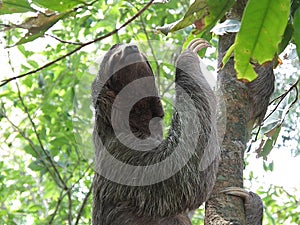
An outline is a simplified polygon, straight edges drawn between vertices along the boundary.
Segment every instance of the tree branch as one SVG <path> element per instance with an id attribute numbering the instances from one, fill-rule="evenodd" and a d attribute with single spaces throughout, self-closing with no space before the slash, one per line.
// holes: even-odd
<path id="1" fill-rule="evenodd" d="M 44 36 L 48 36 L 60 42 L 66 44 L 77 45 L 81 45 L 84 43 L 77 42 L 73 42 L 67 41 L 60 39 L 57 37 L 53 35 L 49 34 L 45 34 Z"/>
<path id="2" fill-rule="evenodd" d="M 54 60 L 47 63 L 43 66 L 40 67 L 36 69 L 20 75 L 6 79 L 2 80 L 0 86 L 1 87 L 12 81 L 17 79 L 22 78 L 31 74 L 33 74 L 46 68 L 67 57 L 70 56 L 84 47 L 89 45 L 100 41 L 112 35 L 117 33 L 137 18 L 152 4 L 154 0 L 150 0 L 138 13 L 131 18 L 118 28 L 100 37 L 88 42 L 82 44 L 73 50 L 61 56 Z"/>
<path id="3" fill-rule="evenodd" d="M 224 67 L 218 74 L 218 82 L 219 86 L 222 91 L 222 97 L 226 105 L 226 127 L 223 141 L 221 147 L 221 159 L 214 189 L 209 199 L 205 205 L 205 217 L 204 224 L 214 224 L 218 225 L 231 224 L 241 225 L 246 223 L 243 200 L 235 196 L 224 195 L 220 192 L 227 187 L 243 187 L 244 153 L 249 136 L 249 131 L 247 125 L 249 118 L 248 89 L 236 79 L 236 72 L 234 68 L 234 60 L 230 59 Z M 228 33 L 222 36 L 219 36 L 218 59 L 218 64 L 222 63 L 222 58 L 235 40 L 235 33 Z M 226 15 L 226 19 L 235 18 L 241 18 L 246 2 L 243 0 L 238 0 L 232 8 L 230 12 Z"/>
<path id="4" fill-rule="evenodd" d="M 49 222 L 47 223 L 50 225 L 51 225 L 54 220 L 55 217 L 57 213 L 61 203 L 65 195 L 64 193 L 63 195 L 63 189 L 60 194 L 60 196 L 58 200 L 54 211 L 51 217 Z"/>
<path id="5" fill-rule="evenodd" d="M 64 194 L 64 190 L 63 189 L 58 200 L 53 214 L 52 215 L 48 224 L 51 225 L 53 222 L 57 212 L 58 212 L 59 207 L 63 199 L 68 195 L 68 197 L 70 202 L 71 197 L 72 190 L 80 181 L 84 176 L 85 178 L 86 173 L 90 170 L 91 166 L 90 164 L 83 173 L 73 184 Z M 88 197 L 89 196 L 85 196 L 85 198 L 83 202 L 79 211 L 80 213 L 77 215 L 76 220 L 77 221 L 79 221 L 81 215 L 85 205 L 86 204 L 85 201 L 87 201 Z M 68 221 L 70 221 L 70 214 L 68 217 Z M 69 201 L 69 211 L 70 209 L 70 203 Z M 91 185 L 92 187 L 92 184 Z"/>
<path id="6" fill-rule="evenodd" d="M 70 189 L 67 193 L 68 199 L 68 221 L 69 225 L 72 225 L 72 198 L 71 191 Z"/>
<path id="7" fill-rule="evenodd" d="M 289 93 L 293 90 L 297 91 L 296 92 L 295 98 L 291 104 L 290 107 L 291 107 L 297 102 L 298 98 L 298 90 L 297 86 L 300 80 L 299 78 L 287 91 L 282 94 L 271 101 L 269 105 L 270 105 L 276 101 L 277 100 L 279 100 L 278 104 L 275 107 L 264 119 L 263 121 L 265 121 L 267 119 L 276 111 L 280 104 L 288 94 Z"/>
<path id="8" fill-rule="evenodd" d="M 91 183 L 89 190 L 86 195 L 78 212 L 76 219 L 76 221 L 74 225 L 78 225 L 80 219 L 84 209 L 87 203 L 88 199 L 92 192 L 93 185 Z"/>
<path id="9" fill-rule="evenodd" d="M 66 184 L 62 178 L 51 157 L 48 153 L 44 147 L 44 146 L 37 131 L 36 126 L 34 122 L 24 101 L 21 95 L 21 93 L 18 84 L 16 84 L 17 86 L 18 93 L 18 97 L 21 103 L 28 118 L 31 124 L 34 131 L 36 137 L 41 148 L 47 159 L 54 171 L 60 182 L 58 185 L 65 190 L 69 189 L 68 188 Z"/>
<path id="10" fill-rule="evenodd" d="M 36 148 L 32 140 L 28 137 L 26 135 L 16 124 L 12 122 L 6 114 L 2 108 L 1 112 L 1 116 L 2 116 L 10 123 L 14 130 L 18 132 L 29 144 L 31 148 L 38 157 L 41 162 L 45 167 L 49 173 L 51 177 L 55 178 L 55 176 L 48 165 L 47 164 L 43 158 L 40 154 L 40 153 Z"/>
<path id="11" fill-rule="evenodd" d="M 156 55 L 154 51 L 153 47 L 151 43 L 150 38 L 146 29 L 146 26 L 143 18 L 141 16 L 140 19 L 142 26 L 143 31 L 145 34 L 147 41 L 148 45 L 150 48 L 154 61 L 154 62 L 156 66 L 156 73 L 157 77 L 156 75 L 157 81 L 158 91 L 160 94 L 161 89 L 160 72 L 160 65 L 156 57 Z"/>

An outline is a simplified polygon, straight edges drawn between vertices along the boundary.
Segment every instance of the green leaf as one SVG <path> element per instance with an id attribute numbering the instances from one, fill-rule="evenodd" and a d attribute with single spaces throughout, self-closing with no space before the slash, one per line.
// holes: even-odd
<path id="1" fill-rule="evenodd" d="M 295 13 L 294 16 L 294 43 L 295 41 L 298 57 L 299 59 L 300 57 L 300 8 L 298 8 Z"/>
<path id="2" fill-rule="evenodd" d="M 34 68 L 38 68 L 39 66 L 39 65 L 36 61 L 32 60 L 27 60 L 27 63 L 33 67 Z"/>
<path id="3" fill-rule="evenodd" d="M 207 7 L 207 4 L 205 0 L 196 0 L 189 8 L 182 20 L 178 21 L 178 23 L 171 29 L 171 33 L 173 31 L 179 30 L 188 26 L 192 24 L 197 20 L 201 18 L 205 15 Z"/>
<path id="4" fill-rule="evenodd" d="M 262 155 L 265 160 L 266 158 L 270 153 L 273 148 L 273 141 L 271 139 L 267 139 L 267 140 L 264 145 L 262 151 L 261 155 Z"/>
<path id="5" fill-rule="evenodd" d="M 29 30 L 28 31 L 27 34 L 18 41 L 15 45 L 19 45 L 27 43 L 32 41 L 44 35 L 44 33 L 62 18 L 67 14 L 53 14 L 48 16 L 41 13 L 37 15 L 39 16 L 29 18 L 19 26 L 27 27 L 25 28 Z"/>
<path id="6" fill-rule="evenodd" d="M 29 154 L 36 158 L 39 158 L 42 154 L 43 156 L 43 152 L 40 146 L 36 145 L 35 147 L 34 145 L 34 150 L 30 145 L 26 145 L 24 148 L 24 151 Z"/>
<path id="7" fill-rule="evenodd" d="M 43 208 L 43 206 L 39 204 L 37 205 L 31 205 L 28 211 L 30 213 L 36 213 Z"/>
<path id="8" fill-rule="evenodd" d="M 286 27 L 283 37 L 278 47 L 278 54 L 282 53 L 285 49 L 286 47 L 289 43 L 293 35 L 294 29 L 293 30 L 293 25 L 289 22 Z"/>
<path id="9" fill-rule="evenodd" d="M 3 0 L 2 7 L 0 3 L 0 15 L 7 14 L 19 13 L 32 12 L 36 12 L 36 10 L 32 8 L 27 0 Z"/>
<path id="10" fill-rule="evenodd" d="M 44 167 L 39 160 L 38 160 L 31 162 L 28 167 L 33 171 L 39 171 L 43 169 Z"/>
<path id="11" fill-rule="evenodd" d="M 201 0 L 196 0 L 189 8 L 185 14 L 183 18 L 171 24 L 166 24 L 164 27 L 156 28 L 166 35 L 170 32 L 173 32 L 187 27 L 192 24 L 196 23 L 198 21 L 200 25 L 197 28 L 198 30 L 203 31 L 209 30 L 215 25 L 218 20 L 224 16 L 227 11 L 231 8 L 235 1 L 233 0 L 207 0 L 209 1 Z"/>
<path id="12" fill-rule="evenodd" d="M 233 0 L 207 0 L 208 7 L 209 11 L 209 15 L 205 17 L 205 25 L 206 29 L 211 29 L 225 14 L 233 5 L 236 2 Z"/>
<path id="13" fill-rule="evenodd" d="M 25 152 L 31 155 L 36 158 L 38 158 L 38 154 L 36 152 L 31 146 L 28 145 L 23 148 Z"/>
<path id="14" fill-rule="evenodd" d="M 276 126 L 264 134 L 268 137 L 271 138 L 274 143 L 272 144 L 275 145 L 275 143 L 279 135 L 281 128 L 281 124 L 277 124 Z"/>
<path id="15" fill-rule="evenodd" d="M 222 68 L 224 67 L 229 60 L 232 55 L 233 52 L 235 47 L 235 44 L 233 44 L 227 51 L 222 60 Z"/>
<path id="16" fill-rule="evenodd" d="M 34 54 L 34 52 L 30 51 L 27 49 L 25 49 L 25 47 L 21 45 L 20 45 L 17 47 L 20 52 L 21 53 L 27 58 L 28 58 Z"/>
<path id="17" fill-rule="evenodd" d="M 257 61 L 260 65 L 273 59 L 283 35 L 289 17 L 290 1 L 288 0 L 277 1 L 271 0 L 259 0 L 261 1 L 250 0 L 246 7 L 243 15 L 241 27 L 239 32 L 237 35 L 235 43 L 236 45 L 234 53 L 235 59 L 235 67 L 238 79 L 245 79 L 250 81 L 254 80 L 257 76 L 253 68 L 250 63 L 251 60 Z"/>
<path id="18" fill-rule="evenodd" d="M 184 28 L 194 23 L 195 21 L 200 19 L 204 17 L 207 11 L 207 6 L 206 0 L 196 0 L 189 8 L 187 12 L 185 14 L 183 18 L 171 24 L 166 24 L 165 26 L 157 28 L 159 30 L 166 35 L 170 32 L 173 32 Z"/>
<path id="19" fill-rule="evenodd" d="M 263 161 L 263 167 L 265 171 L 273 171 L 274 169 L 274 162 L 272 161 L 271 163 L 267 164 L 266 161 Z"/>
<path id="20" fill-rule="evenodd" d="M 38 5 L 48 9 L 60 12 L 70 11 L 68 10 L 72 9 L 76 6 L 80 4 L 85 4 L 85 2 L 90 2 L 86 0 L 50 0 L 52 1 L 46 0 L 34 0 L 33 2 Z"/>

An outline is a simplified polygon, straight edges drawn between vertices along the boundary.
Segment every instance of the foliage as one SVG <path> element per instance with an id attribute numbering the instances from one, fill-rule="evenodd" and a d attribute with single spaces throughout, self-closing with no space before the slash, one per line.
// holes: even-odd
<path id="1" fill-rule="evenodd" d="M 251 60 L 255 60 L 260 64 L 270 61 L 274 58 L 274 55 L 277 51 L 277 47 L 280 42 L 288 20 L 289 12 L 289 0 L 281 1 L 279 2 L 267 0 L 260 1 L 260 4 L 252 0 L 250 0 L 245 9 L 240 30 L 236 37 L 234 54 L 235 56 L 235 68 L 237 72 L 237 78 L 241 79 L 245 78 L 251 81 L 255 79 L 257 76 L 253 68 L 250 63 Z"/>
<path id="2" fill-rule="evenodd" d="M 272 185 L 266 190 L 260 191 L 259 193 L 263 198 L 265 204 L 264 211 L 265 211 L 264 224 L 270 224 L 274 225 L 281 224 L 298 224 L 300 220 L 299 213 L 299 198 L 297 198 L 297 190 L 293 190 L 293 194 L 290 193 L 282 187 L 274 186 L 276 185 Z M 277 202 L 281 202 L 280 206 Z"/>
<path id="3" fill-rule="evenodd" d="M 172 75 L 174 61 L 185 41 L 193 37 L 192 28 L 185 26 L 195 23 L 183 12 L 189 12 L 192 16 L 196 10 L 198 19 L 204 23 L 193 31 L 199 35 L 211 38 L 211 42 L 216 46 L 216 38 L 208 32 L 228 10 L 234 1 L 223 0 L 217 1 L 197 1 L 189 8 L 187 2 L 171 1 L 165 4 L 153 4 L 142 15 L 137 14 L 146 5 L 140 1 L 113 1 L 55 0 L 51 1 L 37 0 L 4 0 L 0 9 L 2 31 L 0 35 L 1 41 L 10 48 L 5 49 L 1 45 L 1 51 L 5 52 L 0 61 L 2 69 L 10 65 L 10 69 L 3 69 L 1 79 L 8 79 L 19 74 L 23 74 L 22 78 L 10 81 L 0 87 L 0 140 L 1 152 L 0 199 L 1 205 L 0 224 L 91 224 L 91 186 L 93 174 L 93 147 L 91 143 L 92 115 L 90 104 L 90 84 L 97 70 L 98 64 L 95 59 L 110 47 L 112 43 L 123 42 L 139 42 L 141 47 L 147 52 L 156 76 L 166 113 L 165 119 L 167 129 L 172 113 Z M 269 193 L 276 193 L 281 197 L 281 192 L 273 186 L 260 192 L 267 193 L 264 199 L 270 225 L 273 217 L 282 224 L 286 222 L 297 224 L 299 208 L 296 204 L 286 204 L 270 198 Z M 299 54 L 299 19 L 299 5 L 293 2 L 291 16 L 283 38 L 286 44 L 282 44 L 283 50 L 291 40 L 295 43 Z M 177 21 L 185 22 L 178 31 L 167 36 L 159 35 L 152 30 Z M 285 110 L 289 112 L 284 130 L 288 132 L 293 129 L 298 129 L 291 121 L 299 115 L 289 106 L 293 99 L 284 98 L 288 101 Z M 298 71 L 292 78 L 278 74 L 277 82 L 282 84 L 297 80 Z M 139 15 L 124 28 L 110 35 L 109 34 L 136 15 Z M 277 18 L 271 16 L 261 23 L 253 22 L 254 29 Z M 202 218 L 197 211 L 192 224 L 201 224 Z M 288 140 L 299 140 L 299 133 L 294 137 L 287 133 Z M 267 133 L 279 123 L 275 123 L 263 132 Z M 289 194 L 286 198 L 296 200 L 295 196 Z M 290 212 L 290 218 L 279 210 Z M 253 7 L 259 8 L 260 2 L 253 3 Z M 168 52 L 163 46 L 172 44 Z M 198 4 L 204 4 L 204 14 Z M 279 88 L 277 96 L 281 95 L 283 88 Z M 277 44 L 278 37 L 271 42 Z M 266 138 L 271 139 L 276 137 L 272 135 Z M 284 31 L 284 22 L 280 30 Z M 275 4 L 273 10 L 278 9 Z M 267 41 L 263 37 L 261 42 Z M 246 37 L 240 37 L 249 41 Z M 272 141 L 272 147 L 276 144 Z"/>

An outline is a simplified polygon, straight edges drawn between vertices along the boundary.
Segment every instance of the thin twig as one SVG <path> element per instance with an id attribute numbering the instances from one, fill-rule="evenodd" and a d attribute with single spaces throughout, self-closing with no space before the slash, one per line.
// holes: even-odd
<path id="1" fill-rule="evenodd" d="M 161 97 L 165 97 L 164 96 L 171 88 L 174 84 L 176 82 L 173 81 L 171 82 L 170 83 L 170 84 L 166 87 L 164 91 L 162 92 Z"/>
<path id="2" fill-rule="evenodd" d="M 155 53 L 152 45 L 147 31 L 145 27 L 146 27 L 144 20 L 141 16 L 140 18 L 142 23 L 142 28 L 145 34 L 147 41 L 148 45 L 150 48 L 154 61 L 156 65 L 157 80 L 158 92 L 160 93 L 161 86 L 160 75 L 160 66 L 156 57 L 156 54 Z"/>
<path id="3" fill-rule="evenodd" d="M 57 213 L 61 203 L 65 195 L 63 193 L 63 189 L 61 192 L 58 200 L 54 211 L 51 217 L 49 223 L 48 221 L 48 225 L 51 225 L 54 220 L 55 217 Z"/>
<path id="4" fill-rule="evenodd" d="M 265 117 L 263 121 L 265 121 L 276 111 L 280 104 L 284 99 L 287 95 L 289 93 L 294 89 L 295 89 L 296 93 L 295 98 L 292 102 L 288 110 L 297 102 L 298 98 L 299 90 L 298 92 L 297 84 L 298 84 L 300 79 L 299 79 L 285 92 L 271 101 L 269 104 L 270 105 L 276 101 L 276 100 L 280 100 L 279 101 L 276 105 L 274 109 Z M 258 128 L 257 132 L 255 134 L 255 138 L 250 142 L 252 143 L 257 141 L 258 140 L 258 136 L 260 132 L 262 126 L 261 124 Z M 282 124 L 288 112 L 287 112 L 284 117 L 281 121 L 280 124 Z M 248 148 L 247 152 L 249 152 L 251 148 L 251 143 Z"/>
<path id="5" fill-rule="evenodd" d="M 84 47 L 89 45 L 100 41 L 114 34 L 118 33 L 118 32 L 129 24 L 142 14 L 152 3 L 155 0 L 150 0 L 138 13 L 131 18 L 118 28 L 100 37 L 88 42 L 82 44 L 73 50 L 69 52 L 62 56 L 61 56 L 54 60 L 47 63 L 43 66 L 40 67 L 36 69 L 23 74 L 6 79 L 2 80 L 0 86 L 0 87 L 5 85 L 13 80 L 14 80 L 33 74 L 46 68 L 67 57 L 73 54 L 78 51 Z"/>
<path id="6" fill-rule="evenodd" d="M 81 45 L 84 43 L 77 42 L 73 42 L 67 41 L 60 39 L 57 37 L 50 34 L 45 34 L 45 36 L 48 36 L 62 43 L 67 44 L 77 45 Z"/>
<path id="7" fill-rule="evenodd" d="M 31 148 L 38 157 L 41 162 L 49 172 L 51 176 L 51 177 L 55 178 L 55 176 L 48 165 L 47 164 L 43 158 L 40 154 L 40 153 L 36 148 L 32 140 L 26 136 L 26 135 L 17 125 L 13 123 L 5 113 L 6 112 L 2 111 L 2 115 L 11 125 L 26 141 L 28 141 L 29 144 Z"/>
<path id="8" fill-rule="evenodd" d="M 72 199 L 71 190 L 69 189 L 68 193 L 67 191 L 68 201 L 68 221 L 69 225 L 72 225 L 72 213 L 73 215 L 72 210 Z"/>
<path id="9" fill-rule="evenodd" d="M 68 189 L 66 184 L 62 178 L 52 159 L 44 147 L 44 146 L 37 131 L 36 126 L 34 122 L 24 101 L 21 95 L 21 93 L 18 85 L 16 82 L 18 93 L 18 97 L 21 103 L 28 118 L 31 124 L 34 131 L 36 137 L 43 152 L 47 158 L 48 161 L 51 165 L 56 175 L 61 183 L 61 184 L 59 183 L 57 184 L 65 190 L 67 190 Z"/>
<path id="10" fill-rule="evenodd" d="M 75 224 L 73 225 L 78 225 L 80 219 L 84 209 L 86 205 L 90 195 L 91 195 L 93 187 L 93 186 L 91 183 L 89 190 L 86 195 L 79 210 L 77 215 Z"/>
<path id="11" fill-rule="evenodd" d="M 287 91 L 274 99 L 269 103 L 269 105 L 273 103 L 277 100 L 279 99 L 279 102 L 278 103 L 272 111 L 265 117 L 263 121 L 265 121 L 267 119 L 276 111 L 280 104 L 284 99 L 287 95 L 289 93 L 294 89 L 296 90 L 296 96 L 294 100 L 291 105 L 292 107 L 295 104 L 298 99 L 298 90 L 297 86 L 300 80 L 299 78 Z"/>
<path id="12" fill-rule="evenodd" d="M 69 198 L 70 201 L 70 198 L 69 193 L 71 194 L 72 189 L 78 184 L 83 177 L 85 177 L 86 174 L 89 170 L 91 166 L 90 164 L 87 168 L 79 178 L 78 180 L 74 182 L 72 186 L 67 190 L 66 189 L 65 194 L 63 189 L 58 200 L 54 213 L 53 213 L 51 218 L 48 224 L 51 225 L 53 221 L 56 214 L 62 201 L 68 194 Z M 76 222 L 78 218 L 78 217 L 77 215 Z M 82 205 L 81 207 L 83 207 Z"/>

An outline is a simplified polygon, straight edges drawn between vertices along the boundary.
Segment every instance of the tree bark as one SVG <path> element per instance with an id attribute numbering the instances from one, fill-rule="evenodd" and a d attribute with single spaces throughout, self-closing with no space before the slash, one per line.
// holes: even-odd
<path id="1" fill-rule="evenodd" d="M 226 119 L 227 121 L 225 134 L 221 148 L 221 160 L 217 176 L 217 180 L 212 194 L 210 198 L 206 203 L 205 208 L 205 224 L 238 224 L 245 225 L 245 217 L 243 200 L 238 197 L 219 193 L 227 187 L 243 187 L 244 152 L 246 148 L 246 144 L 250 136 L 248 132 L 252 132 L 247 125 L 247 121 L 249 121 L 249 98 L 247 89 L 244 83 L 237 81 L 235 72 L 233 59 L 230 59 L 223 69 L 218 73 L 218 84 L 222 91 L 224 100 L 226 104 Z M 235 33 L 231 33 L 219 37 L 218 61 L 220 66 L 223 57 L 227 50 L 234 43 L 235 37 Z M 241 19 L 244 8 L 246 4 L 246 0 L 239 0 L 236 3 L 229 14 L 228 14 L 226 19 Z"/>

